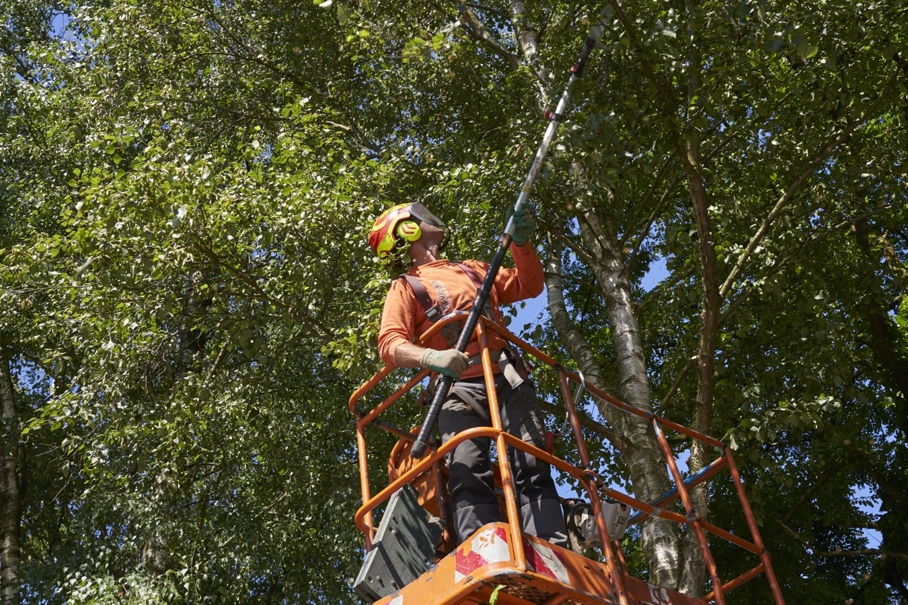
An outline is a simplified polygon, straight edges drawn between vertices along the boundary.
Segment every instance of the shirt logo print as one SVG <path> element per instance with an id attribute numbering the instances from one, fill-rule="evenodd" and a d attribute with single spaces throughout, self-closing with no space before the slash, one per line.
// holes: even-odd
<path id="1" fill-rule="evenodd" d="M 431 283 L 435 289 L 438 296 L 438 305 L 441 311 L 442 315 L 447 315 L 451 309 L 451 301 L 449 293 L 447 289 L 443 283 L 434 279 Z"/>

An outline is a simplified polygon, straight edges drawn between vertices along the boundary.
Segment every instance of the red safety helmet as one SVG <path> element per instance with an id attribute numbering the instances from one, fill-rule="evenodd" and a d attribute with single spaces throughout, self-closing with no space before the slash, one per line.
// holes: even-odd
<path id="1" fill-rule="evenodd" d="M 446 229 L 445 223 L 420 203 L 409 203 L 396 205 L 382 213 L 375 222 L 368 236 L 369 244 L 378 257 L 383 259 L 393 252 L 400 242 L 414 242 L 419 240 L 422 234 L 419 222 L 424 221 L 429 224 Z"/>

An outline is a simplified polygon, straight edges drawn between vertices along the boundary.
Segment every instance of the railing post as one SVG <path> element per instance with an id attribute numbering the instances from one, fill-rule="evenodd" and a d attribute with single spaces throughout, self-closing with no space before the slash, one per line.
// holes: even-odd
<path id="1" fill-rule="evenodd" d="M 658 417 L 653 416 L 652 423 L 656 436 L 667 462 L 688 516 L 689 522 L 697 540 L 713 584 L 716 605 L 725 605 L 724 593 L 722 589 L 722 584 L 717 572 L 716 565 L 711 553 L 706 536 L 701 523 L 677 465 L 670 447 L 659 422 Z"/>
<path id="2" fill-rule="evenodd" d="M 368 468 L 368 459 L 366 445 L 364 426 L 358 421 L 356 426 L 361 487 L 364 506 L 371 498 L 369 483 Z M 364 519 L 365 523 L 371 528 L 365 535 L 365 546 L 367 553 L 371 548 L 373 539 L 375 532 L 373 525 L 373 517 L 371 511 L 366 514 Z"/>
<path id="3" fill-rule="evenodd" d="M 586 487 L 590 497 L 590 503 L 595 515 L 596 523 L 602 545 L 602 549 L 606 562 L 606 566 L 617 594 L 620 605 L 628 605 L 627 595 L 608 533 L 603 516 L 598 486 L 595 477 L 592 472 L 586 482 Z M 563 368 L 557 367 L 560 385 L 566 408 L 583 468 L 586 471 L 590 471 L 590 459 L 586 448 L 572 395 Z"/>
<path id="4" fill-rule="evenodd" d="M 765 548 L 744 488 L 741 478 L 730 450 L 726 445 L 724 453 L 733 482 L 744 512 L 745 518 L 751 533 L 754 544 L 762 550 L 760 557 L 772 592 L 777 605 L 784 605 L 784 600 L 782 596 L 780 587 L 774 573 L 769 556 Z"/>
<path id="5" fill-rule="evenodd" d="M 511 470 L 504 438 L 494 377 L 485 329 L 481 321 L 477 325 L 478 336 L 481 346 L 481 358 L 487 394 L 491 423 L 493 428 L 497 431 L 496 444 L 498 460 L 508 519 L 511 551 L 516 565 L 521 571 L 526 570 L 526 557 L 524 552 L 521 525 Z"/>

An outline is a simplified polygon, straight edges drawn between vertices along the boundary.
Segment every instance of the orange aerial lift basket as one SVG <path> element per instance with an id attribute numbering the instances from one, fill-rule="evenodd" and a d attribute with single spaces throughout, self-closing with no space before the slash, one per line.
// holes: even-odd
<path id="1" fill-rule="evenodd" d="M 383 515 L 381 528 L 373 524 L 373 510 L 410 489 L 405 486 L 421 482 L 422 506 L 444 519 L 445 501 L 442 476 L 445 455 L 464 440 L 480 437 L 491 438 L 498 452 L 517 447 L 576 479 L 584 488 L 593 512 L 601 546 L 602 563 L 521 532 L 516 497 L 507 455 L 497 455 L 497 475 L 503 496 L 507 522 L 486 525 L 455 548 L 446 532 L 440 548 L 405 586 L 392 583 L 377 601 L 380 605 L 447 605 L 488 603 L 493 597 L 500 605 L 525 604 L 691 605 L 695 603 L 725 604 L 726 593 L 763 573 L 777 605 L 784 602 L 730 449 L 722 442 L 622 402 L 583 381 L 582 376 L 564 368 L 552 358 L 483 316 L 475 330 L 482 347 L 482 365 L 488 390 L 491 426 L 464 431 L 420 460 L 410 459 L 378 494 L 371 495 L 365 427 L 373 426 L 396 435 L 402 440 L 394 450 L 403 456 L 416 435 L 385 421 L 379 417 L 427 377 L 428 370 L 420 371 L 372 409 L 364 410 L 357 403 L 395 369 L 388 365 L 352 394 L 349 405 L 355 417 L 363 504 L 355 514 L 356 525 L 365 535 L 366 552 L 377 549 L 389 512 Z M 580 461 L 580 467 L 530 445 L 502 430 L 493 383 L 492 363 L 486 336 L 490 330 L 555 370 Z M 592 470 L 569 384 L 576 383 L 596 397 L 627 414 L 639 415 L 652 425 L 675 486 L 656 502 L 643 502 L 610 487 Z M 653 515 L 681 524 L 689 524 L 697 539 L 711 579 L 712 592 L 698 599 L 655 586 L 628 574 L 620 541 L 610 539 L 601 504 L 604 497 L 637 510 L 631 524 Z M 750 532 L 750 539 L 735 535 L 695 515 L 689 491 L 728 468 Z M 714 462 L 684 479 L 663 430 L 668 429 L 718 449 L 722 453 Z M 709 546 L 707 534 L 729 541 L 755 556 L 757 564 L 749 571 L 723 584 Z M 455 312 L 435 324 L 419 342 L 427 342 L 448 323 L 464 319 L 467 313 Z M 667 509 L 680 497 L 687 515 Z M 391 526 L 388 537 L 399 531 Z"/>

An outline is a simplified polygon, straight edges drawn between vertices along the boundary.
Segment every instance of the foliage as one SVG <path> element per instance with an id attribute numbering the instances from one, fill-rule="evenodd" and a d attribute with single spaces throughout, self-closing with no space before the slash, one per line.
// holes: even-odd
<path id="1" fill-rule="evenodd" d="M 0 46 L 0 344 L 14 380 L 21 441 L 23 597 L 33 602 L 357 602 L 348 586 L 361 561 L 362 541 L 351 520 L 360 497 L 347 397 L 378 365 L 373 343 L 389 275 L 369 254 L 364 235 L 381 209 L 406 200 L 422 200 L 453 226 L 450 257 L 488 258 L 545 125 L 539 110 L 556 98 L 582 37 L 603 7 L 581 2 L 416 3 L 111 0 L 103 2 L 4 2 Z M 574 93 L 577 101 L 534 193 L 542 254 L 561 255 L 566 302 L 611 385 L 621 382 L 609 296 L 581 222 L 598 216 L 619 242 L 645 352 L 653 408 L 682 425 L 702 422 L 702 377 L 690 361 L 703 339 L 704 248 L 714 247 L 720 289 L 710 432 L 732 444 L 789 602 L 894 602 L 908 590 L 908 536 L 905 531 L 908 334 L 905 142 L 908 12 L 902 2 L 633 2 L 609 3 L 602 44 Z M 683 156 L 696 137 L 712 232 L 703 237 Z M 731 486 L 718 482 L 710 493 L 710 519 L 747 534 Z M 591 452 L 616 482 L 631 484 L 630 471 L 601 433 L 589 433 Z M 568 364 L 577 362 L 547 322 L 529 336 Z M 752 566 L 737 552 L 716 544 L 721 575 L 728 579 Z M 766 603 L 765 584 L 758 579 L 729 602 Z M 668 275 L 647 292 L 643 276 L 660 261 Z M 411 402 L 397 412 L 401 426 L 416 421 L 420 410 Z M 631 564 L 645 577 L 647 557 L 632 547 Z M 558 390 L 551 376 L 540 374 L 540 389 L 548 395 Z M 539 43 L 531 49 L 518 34 L 531 31 Z M 378 452 L 371 474 L 385 472 Z"/>

